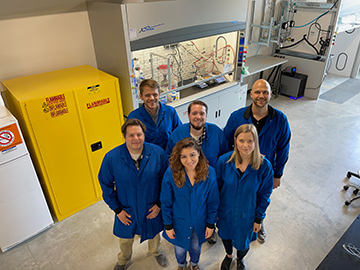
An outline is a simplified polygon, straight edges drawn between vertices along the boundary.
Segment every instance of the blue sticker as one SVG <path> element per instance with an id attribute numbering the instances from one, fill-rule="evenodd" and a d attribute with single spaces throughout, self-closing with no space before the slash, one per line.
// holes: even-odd
<path id="1" fill-rule="evenodd" d="M 155 28 L 166 24 L 164 23 L 160 23 L 162 24 L 158 24 L 153 26 L 146 26 L 142 28 L 141 29 L 139 32 L 139 33 L 144 32 L 151 31 L 155 29 Z"/>

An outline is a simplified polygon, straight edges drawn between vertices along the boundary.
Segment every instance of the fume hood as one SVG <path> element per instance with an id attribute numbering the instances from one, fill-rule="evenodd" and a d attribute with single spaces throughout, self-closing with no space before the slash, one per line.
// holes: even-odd
<path id="1" fill-rule="evenodd" d="M 141 101 L 138 97 L 138 90 L 139 82 L 145 78 L 153 78 L 159 83 L 161 92 L 161 102 L 166 103 L 171 103 L 175 108 L 186 103 L 178 101 L 179 97 L 196 94 L 194 97 L 199 98 L 235 87 L 237 98 L 245 102 L 244 90 L 241 97 L 238 94 L 240 89 L 239 74 L 238 69 L 246 55 L 246 49 L 244 45 L 248 0 L 201 0 L 195 1 L 183 0 L 181 1 L 169 1 L 138 3 L 121 4 L 88 2 L 88 10 L 98 68 L 119 78 L 125 115 L 140 105 Z M 236 109 L 241 104 L 236 104 Z"/>

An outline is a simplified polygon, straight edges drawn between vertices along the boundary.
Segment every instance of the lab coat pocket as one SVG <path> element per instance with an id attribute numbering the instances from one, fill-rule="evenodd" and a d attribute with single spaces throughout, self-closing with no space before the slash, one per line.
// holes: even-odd
<path id="1" fill-rule="evenodd" d="M 174 215 L 173 220 L 173 224 L 175 232 L 175 235 L 176 233 L 178 237 L 178 234 L 181 234 L 182 228 L 185 227 L 186 220 L 184 219 L 186 218 L 176 215 Z"/>
<path id="2" fill-rule="evenodd" d="M 218 219 L 217 223 L 218 227 L 225 226 L 229 226 L 231 223 L 231 209 L 219 209 L 218 214 Z"/>
<path id="3" fill-rule="evenodd" d="M 244 221 L 244 227 L 245 225 L 247 229 L 252 232 L 253 228 L 253 226 L 255 219 L 255 211 L 248 211 L 250 212 L 246 212 L 242 214 Z"/>

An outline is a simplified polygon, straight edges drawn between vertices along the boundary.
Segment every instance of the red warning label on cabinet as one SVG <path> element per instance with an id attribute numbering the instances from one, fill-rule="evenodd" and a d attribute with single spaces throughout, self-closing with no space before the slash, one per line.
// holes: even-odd
<path id="1" fill-rule="evenodd" d="M 97 100 L 86 104 L 88 110 L 89 109 L 94 108 L 100 106 L 110 103 L 110 98 L 105 98 L 103 99 Z"/>
<path id="2" fill-rule="evenodd" d="M 3 151 L 13 147 L 19 144 L 23 143 L 17 126 L 14 122 L 14 124 L 0 128 L 0 151 Z"/>
<path id="3" fill-rule="evenodd" d="M 42 107 L 43 107 L 43 112 L 48 113 L 50 113 L 50 116 L 54 118 L 55 117 L 61 116 L 65 114 L 69 113 L 68 106 L 67 106 L 65 94 L 59 94 L 59 95 L 48 97 L 45 100 Z"/>

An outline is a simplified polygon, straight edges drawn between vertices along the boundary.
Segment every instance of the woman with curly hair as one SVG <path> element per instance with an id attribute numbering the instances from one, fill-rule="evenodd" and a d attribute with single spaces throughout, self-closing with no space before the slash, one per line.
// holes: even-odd
<path id="1" fill-rule="evenodd" d="M 185 138 L 178 142 L 173 149 L 170 158 L 170 166 L 165 173 L 163 180 L 160 199 L 162 204 L 162 212 L 165 229 L 163 234 L 164 238 L 174 245 L 175 254 L 178 264 L 178 270 L 186 269 L 186 256 L 188 250 L 190 257 L 190 270 L 199 270 L 199 261 L 202 243 L 211 236 L 214 229 L 214 225 L 216 221 L 219 202 L 219 195 L 215 171 L 208 163 L 201 149 L 193 138 Z"/>
<path id="2" fill-rule="evenodd" d="M 250 242 L 256 239 L 258 233 L 261 227 L 261 222 L 265 216 L 265 212 L 270 202 L 270 197 L 273 187 L 273 171 L 271 163 L 262 155 L 260 155 L 257 131 L 254 125 L 250 124 L 244 124 L 237 128 L 234 135 L 234 151 L 223 155 L 219 159 L 216 168 L 217 178 L 220 191 L 220 201 L 217 225 L 218 229 L 218 233 L 222 240 L 226 251 L 226 255 L 221 265 L 221 270 L 229 270 L 231 266 L 233 247 L 237 248 L 237 270 L 246 269 L 243 259 L 248 252 Z"/>

